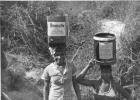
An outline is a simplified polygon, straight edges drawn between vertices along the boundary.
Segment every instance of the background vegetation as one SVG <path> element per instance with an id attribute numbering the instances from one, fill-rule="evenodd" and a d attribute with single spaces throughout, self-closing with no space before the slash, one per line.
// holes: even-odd
<path id="1" fill-rule="evenodd" d="M 140 83 L 140 22 L 140 1 L 0 1 L 0 10 L 1 14 L 0 18 L 1 24 L 1 50 L 5 53 L 7 60 L 7 67 L 3 67 L 5 63 L 2 62 L 2 90 L 9 95 L 12 100 L 42 100 L 42 87 L 43 85 L 40 79 L 40 76 L 45 66 L 51 62 L 51 58 L 49 52 L 48 53 L 47 35 L 46 16 L 50 15 L 63 14 L 63 13 L 68 14 L 69 21 L 70 37 L 68 41 L 68 51 L 70 58 L 74 55 L 80 44 L 84 41 L 84 43 L 77 54 L 76 58 L 74 59 L 74 63 L 78 70 L 78 73 L 87 64 L 90 59 L 94 57 L 93 52 L 93 36 L 100 28 L 98 22 L 102 20 L 116 20 L 121 22 L 125 24 L 125 28 L 123 32 L 119 37 L 120 47 L 121 47 L 117 52 L 117 63 L 113 67 L 113 74 L 116 79 L 121 81 L 121 85 L 136 84 Z M 98 78 L 99 74 L 98 65 L 94 68 L 88 73 L 87 78 Z M 81 87 L 84 100 L 86 100 L 89 95 L 90 91 L 94 91 L 86 87 Z M 139 97 L 140 95 L 140 85 L 136 86 L 136 92 Z"/>

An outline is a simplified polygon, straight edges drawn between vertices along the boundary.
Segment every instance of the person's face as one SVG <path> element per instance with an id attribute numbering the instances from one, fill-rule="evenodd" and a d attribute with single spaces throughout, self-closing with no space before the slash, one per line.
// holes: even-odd
<path id="1" fill-rule="evenodd" d="M 110 80 L 110 78 L 112 74 L 111 75 L 111 71 L 112 70 L 108 69 L 103 68 L 102 70 L 101 68 L 101 75 L 102 79 L 103 79 L 107 82 L 111 81 Z"/>
<path id="2" fill-rule="evenodd" d="M 65 65 L 66 53 L 65 47 L 61 48 L 63 47 L 59 48 L 61 47 L 53 48 L 50 47 L 49 49 L 52 56 L 54 60 L 58 65 L 63 66 Z"/>
<path id="3" fill-rule="evenodd" d="M 55 54 L 53 56 L 54 59 L 57 64 L 61 66 L 65 65 L 65 57 L 66 57 L 64 52 L 55 52 Z"/>

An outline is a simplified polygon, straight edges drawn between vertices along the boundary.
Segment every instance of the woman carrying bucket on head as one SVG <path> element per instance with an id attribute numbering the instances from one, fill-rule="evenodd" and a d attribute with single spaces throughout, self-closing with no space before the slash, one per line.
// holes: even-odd
<path id="1" fill-rule="evenodd" d="M 94 88 L 96 91 L 96 93 L 91 96 L 90 100 L 117 100 L 121 99 L 117 97 L 118 92 L 121 95 L 128 100 L 132 100 L 132 99 L 129 93 L 123 89 L 124 88 L 120 86 L 119 83 L 115 82 L 112 75 L 112 69 L 111 64 L 115 63 L 115 57 L 116 59 L 114 48 L 115 44 L 114 35 L 107 33 L 108 34 L 102 33 L 98 33 L 100 34 L 96 34 L 94 38 L 95 40 L 95 49 L 94 49 L 96 54 L 95 55 L 96 60 L 91 60 L 88 64 L 81 72 L 77 77 L 77 81 L 78 83 L 86 86 L 90 86 Z M 99 79 L 95 80 L 94 79 L 92 80 L 86 79 L 85 76 L 88 70 L 94 66 L 96 61 L 100 66 L 101 76 Z"/>

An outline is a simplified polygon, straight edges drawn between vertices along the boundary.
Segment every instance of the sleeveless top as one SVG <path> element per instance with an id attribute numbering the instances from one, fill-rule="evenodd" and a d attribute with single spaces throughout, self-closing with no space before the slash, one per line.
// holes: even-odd
<path id="1" fill-rule="evenodd" d="M 114 91 L 111 81 L 110 83 L 109 90 L 105 92 L 102 92 L 100 87 L 99 90 L 98 95 L 100 95 L 112 97 L 116 97 L 115 89 Z"/>

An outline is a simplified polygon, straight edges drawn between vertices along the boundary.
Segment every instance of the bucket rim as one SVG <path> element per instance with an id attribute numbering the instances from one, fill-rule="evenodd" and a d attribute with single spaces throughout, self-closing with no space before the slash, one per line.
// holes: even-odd
<path id="1" fill-rule="evenodd" d="M 116 36 L 114 34 L 106 32 L 98 32 L 97 34 L 96 32 L 93 38 L 94 40 L 101 41 L 111 41 L 116 39 Z"/>

